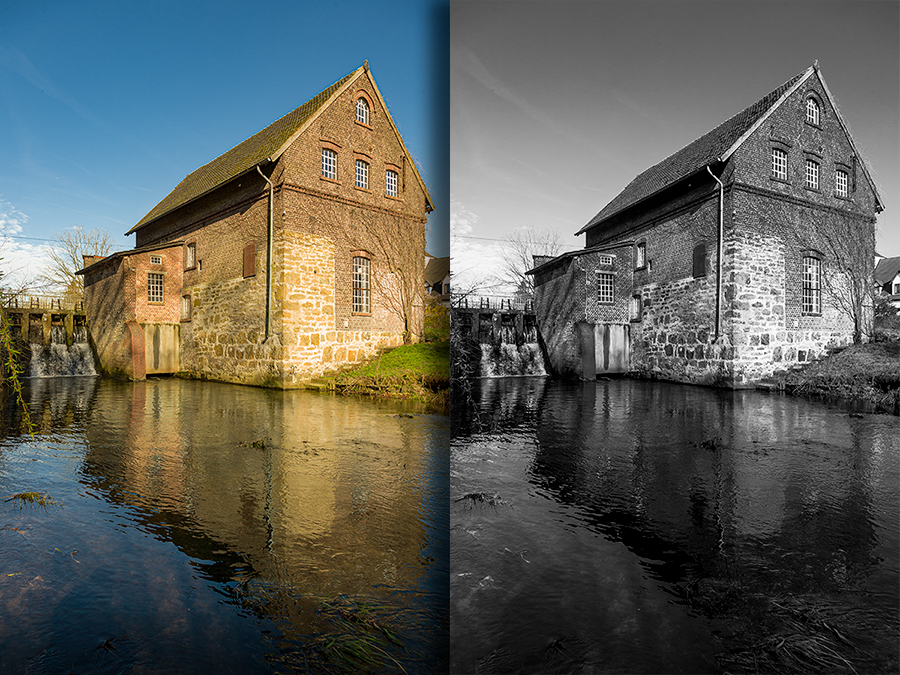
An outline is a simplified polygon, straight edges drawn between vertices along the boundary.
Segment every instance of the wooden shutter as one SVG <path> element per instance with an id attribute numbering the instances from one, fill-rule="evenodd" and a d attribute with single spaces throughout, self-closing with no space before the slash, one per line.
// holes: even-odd
<path id="1" fill-rule="evenodd" d="M 256 272 L 256 246 L 255 242 L 250 242 L 245 246 L 243 254 L 243 275 L 245 278 L 255 276 Z"/>

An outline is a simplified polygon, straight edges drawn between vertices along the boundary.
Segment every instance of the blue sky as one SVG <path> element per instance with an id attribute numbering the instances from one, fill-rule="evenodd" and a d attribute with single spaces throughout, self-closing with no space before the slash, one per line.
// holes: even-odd
<path id="1" fill-rule="evenodd" d="M 427 250 L 437 256 L 449 255 L 448 44 L 448 10 L 447 1 L 330 2 L 110 2 L 94 1 L 57 3 L 3 3 L 0 12 L 0 270 L 24 274 L 35 271 L 53 234 L 72 227 L 107 228 L 120 251 L 134 246 L 134 238 L 123 235 L 176 186 L 184 176 L 233 147 L 369 60 L 371 71 L 410 152 L 414 155 L 437 209 L 429 217 Z"/>
<path id="2" fill-rule="evenodd" d="M 573 236 L 638 174 L 707 132 L 817 62 L 858 147 L 871 166 L 886 208 L 878 217 L 877 249 L 886 256 L 900 256 L 900 4 L 896 0 L 816 1 L 603 0 L 594 2 L 550 1 L 471 2 L 456 0 L 451 4 L 451 257 L 457 286 L 491 275 L 499 266 L 497 249 L 517 228 L 557 229 L 567 250 L 583 247 L 585 238 Z"/>

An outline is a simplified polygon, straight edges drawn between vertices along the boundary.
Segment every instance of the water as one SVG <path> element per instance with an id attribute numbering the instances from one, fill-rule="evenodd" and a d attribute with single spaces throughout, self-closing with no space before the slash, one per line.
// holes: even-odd
<path id="1" fill-rule="evenodd" d="M 532 376 L 547 375 L 540 347 L 537 343 L 525 343 L 518 345 L 511 343 L 504 342 L 496 345 L 481 343 L 481 357 L 479 367 L 479 376 L 484 377 Z"/>
<path id="2" fill-rule="evenodd" d="M 860 413 L 846 407 L 754 392 L 731 392 L 669 384 L 622 380 L 568 383 L 539 378 L 481 379 L 474 388 L 474 406 L 457 405 L 451 449 L 451 673 L 851 672 L 839 658 L 848 658 L 859 673 L 897 672 L 900 458 L 900 424 L 897 417 Z"/>
<path id="3" fill-rule="evenodd" d="M 65 326 L 53 324 L 50 329 L 50 345 L 32 341 L 30 348 L 31 355 L 25 377 L 35 378 L 97 376 L 92 350 L 88 343 L 86 326 L 74 326 L 73 331 L 73 344 L 67 346 Z"/>
<path id="4" fill-rule="evenodd" d="M 6 401 L 0 427 L 0 497 L 28 491 L 48 492 L 54 503 L 44 509 L 0 500 L 0 672 L 182 673 L 357 672 L 363 666 L 340 664 L 335 645 L 353 645 L 364 639 L 377 646 L 378 672 L 444 673 L 448 667 L 447 417 L 426 414 L 411 405 L 169 379 L 124 383 L 91 378 L 51 378 L 26 381 L 25 394 L 37 429 L 34 440 L 23 434 L 15 402 Z M 394 645 L 382 628 L 404 646 Z"/>

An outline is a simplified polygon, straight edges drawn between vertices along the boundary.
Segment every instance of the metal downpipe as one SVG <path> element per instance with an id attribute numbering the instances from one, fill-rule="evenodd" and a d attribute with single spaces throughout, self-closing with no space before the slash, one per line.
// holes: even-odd
<path id="1" fill-rule="evenodd" d="M 723 266 L 724 213 L 724 186 L 722 182 L 712 171 L 709 164 L 706 168 L 708 172 L 718 184 L 719 188 L 718 220 L 717 239 L 717 258 L 716 281 L 716 312 L 715 339 L 718 340 L 721 334 L 721 309 Z"/>
<path id="2" fill-rule="evenodd" d="M 266 308 L 265 331 L 265 338 L 267 341 L 271 334 L 271 324 L 272 276 L 273 238 L 274 185 L 265 175 L 261 170 L 259 164 L 255 167 L 262 178 L 267 182 L 269 188 L 268 203 L 267 246 L 266 279 Z"/>

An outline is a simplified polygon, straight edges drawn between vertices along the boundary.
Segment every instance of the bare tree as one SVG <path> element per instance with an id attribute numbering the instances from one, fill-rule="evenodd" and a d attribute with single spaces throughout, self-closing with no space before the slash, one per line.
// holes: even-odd
<path id="1" fill-rule="evenodd" d="M 357 214 L 356 225 L 364 228 L 368 240 L 375 247 L 371 278 L 372 285 L 389 312 L 400 319 L 404 326 L 404 343 L 409 343 L 422 336 L 424 329 L 425 265 L 424 251 L 425 241 L 424 226 L 419 226 L 408 218 L 363 211 Z"/>
<path id="2" fill-rule="evenodd" d="M 499 275 L 500 280 L 515 290 L 516 294 L 529 298 L 533 297 L 534 287 L 534 278 L 524 273 L 534 267 L 534 255 L 554 257 L 559 254 L 562 246 L 558 231 L 546 229 L 538 230 L 531 227 L 515 230 L 501 247 L 500 254 L 502 265 Z"/>
<path id="3" fill-rule="evenodd" d="M 874 228 L 862 223 L 858 219 L 832 213 L 817 218 L 814 229 L 818 241 L 823 249 L 824 259 L 821 277 L 823 290 L 832 298 L 838 310 L 852 322 L 854 327 L 853 342 L 858 343 L 872 334 L 875 293 L 876 289 L 873 276 L 875 243 Z"/>
<path id="4" fill-rule="evenodd" d="M 108 231 L 101 229 L 87 230 L 81 226 L 64 230 L 54 236 L 55 243 L 49 250 L 50 265 L 41 276 L 41 280 L 49 286 L 74 297 L 83 297 L 83 277 L 74 274 L 84 268 L 84 255 L 104 256 L 108 255 L 113 245 L 113 241 Z"/>

